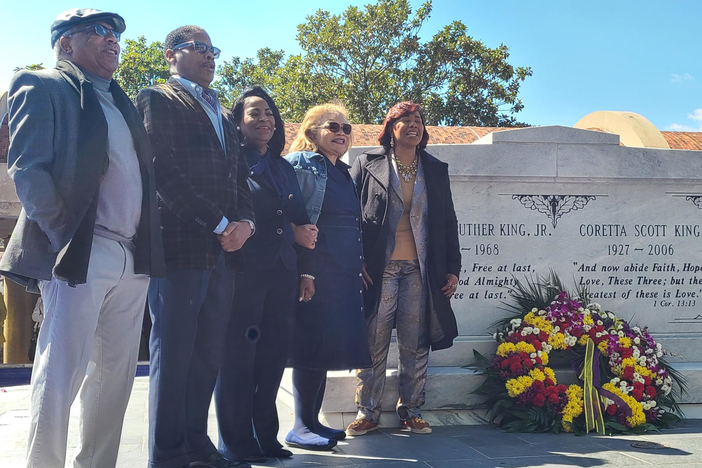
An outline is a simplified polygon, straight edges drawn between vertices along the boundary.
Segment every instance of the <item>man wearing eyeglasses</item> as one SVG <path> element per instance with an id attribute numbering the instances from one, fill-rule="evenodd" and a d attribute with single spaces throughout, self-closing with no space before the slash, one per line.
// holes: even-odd
<path id="1" fill-rule="evenodd" d="M 240 154 L 236 131 L 227 110 L 220 107 L 216 91 L 209 88 L 215 74 L 215 61 L 221 51 L 213 46 L 206 31 L 198 26 L 183 26 L 169 33 L 164 43 L 165 56 L 172 76 L 166 83 L 153 86 L 141 91 L 137 97 L 137 105 L 152 143 L 167 268 L 166 278 L 152 280 L 149 289 L 150 310 L 153 323 L 150 341 L 151 354 L 149 420 L 150 467 L 157 468 L 248 466 L 226 460 L 217 450 L 207 435 L 208 411 L 219 367 L 225 334 L 232 307 L 237 252 L 254 230 L 254 217 L 247 180 L 248 172 L 245 160 Z"/>
<path id="2" fill-rule="evenodd" d="M 10 135 L 8 166 L 23 208 L 0 267 L 4 275 L 42 294 L 45 316 L 38 339 L 31 383 L 30 424 L 26 467 L 64 467 L 70 406 L 80 392 L 80 438 L 73 467 L 115 467 L 123 420 L 135 373 L 141 327 L 149 277 L 165 274 L 150 143 L 137 110 L 112 77 L 118 65 L 120 35 L 125 29 L 124 19 L 118 14 L 91 9 L 74 9 L 60 14 L 51 26 L 51 43 L 57 59 L 56 69 L 17 73 L 11 82 L 8 102 Z"/>

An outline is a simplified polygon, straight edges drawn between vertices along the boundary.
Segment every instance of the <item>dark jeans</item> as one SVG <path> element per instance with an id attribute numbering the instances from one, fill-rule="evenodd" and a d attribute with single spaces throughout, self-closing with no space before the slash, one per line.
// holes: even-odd
<path id="1" fill-rule="evenodd" d="M 150 464 L 151 468 L 173 468 L 190 462 L 204 459 L 217 450 L 207 435 L 208 411 L 220 364 L 225 334 L 231 313 L 235 276 L 234 270 L 225 267 L 223 254 L 214 270 L 184 270 L 168 271 L 166 278 L 151 280 L 148 295 L 153 325 L 150 340 L 149 429 Z"/>
<path id="2" fill-rule="evenodd" d="M 277 439 L 279 424 L 275 401 L 286 363 L 291 320 L 297 300 L 298 282 L 296 271 L 285 268 L 279 260 L 274 267 L 263 270 L 249 270 L 237 275 L 234 308 L 228 329 L 220 373 L 215 390 L 215 398 L 220 437 L 219 450 L 225 457 L 236 460 L 258 453 L 271 451 L 282 446 Z"/>

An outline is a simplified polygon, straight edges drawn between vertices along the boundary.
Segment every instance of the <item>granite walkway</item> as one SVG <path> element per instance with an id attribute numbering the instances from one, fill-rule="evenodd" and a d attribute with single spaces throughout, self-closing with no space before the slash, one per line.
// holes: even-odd
<path id="1" fill-rule="evenodd" d="M 286 460 L 271 459 L 268 463 L 253 466 L 262 467 L 312 467 L 317 468 L 346 466 L 373 468 L 387 467 L 396 468 L 513 467 L 620 467 L 633 466 L 702 467 L 702 420 L 689 420 L 659 434 L 613 437 L 529 434 L 507 434 L 491 426 L 468 426 L 436 427 L 432 435 L 414 435 L 391 429 L 378 430 L 365 436 L 344 440 L 332 453 L 313 453 L 296 450 L 293 458 Z M 0 388 L 0 468 L 13 468 L 22 466 L 28 416 L 28 387 Z M 147 464 L 147 450 L 146 443 L 148 378 L 140 377 L 136 381 L 126 416 L 118 468 L 145 468 Z M 293 424 L 292 408 L 280 402 L 281 438 Z M 76 445 L 76 426 L 73 420 L 69 438 L 69 451 Z M 213 411 L 210 415 L 211 436 L 216 437 L 216 422 Z M 647 442 L 656 442 L 658 449 L 644 448 Z"/>

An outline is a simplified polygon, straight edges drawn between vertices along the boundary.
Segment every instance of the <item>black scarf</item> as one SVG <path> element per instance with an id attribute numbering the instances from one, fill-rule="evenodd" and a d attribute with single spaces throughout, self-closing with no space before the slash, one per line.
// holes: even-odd
<path id="1" fill-rule="evenodd" d="M 69 243 L 59 254 L 53 272 L 54 277 L 67 282 L 71 286 L 86 283 L 97 211 L 100 183 L 109 163 L 107 152 L 107 141 L 108 133 L 107 122 L 92 84 L 75 64 L 65 60 L 58 60 L 56 68 L 80 96 L 80 112 L 74 189 L 65 202 L 68 222 L 80 220 L 76 230 Z M 136 131 L 142 124 L 128 97 L 115 81 L 111 81 L 110 91 L 132 134 L 138 152 L 144 130 Z M 148 212 L 143 212 L 139 232 L 146 223 L 148 227 Z M 85 203 L 86 194 L 93 194 L 90 203 Z M 148 243 L 148 235 L 144 240 Z M 148 182 L 144 181 L 145 188 Z"/>

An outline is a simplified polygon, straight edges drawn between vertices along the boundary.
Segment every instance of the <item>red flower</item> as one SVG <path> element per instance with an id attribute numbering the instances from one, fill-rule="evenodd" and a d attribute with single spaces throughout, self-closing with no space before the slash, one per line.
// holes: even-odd
<path id="1" fill-rule="evenodd" d="M 536 351 L 538 351 L 542 350 L 542 343 L 538 340 L 534 340 L 532 344 L 534 347 Z"/>
<path id="2" fill-rule="evenodd" d="M 537 390 L 541 390 L 544 389 L 544 382 L 543 382 L 539 380 L 535 380 L 531 386 Z"/>
<path id="3" fill-rule="evenodd" d="M 607 405 L 606 412 L 608 415 L 612 415 L 616 414 L 618 408 L 617 405 L 613 404 L 612 404 L 608 406 Z"/>
<path id="4" fill-rule="evenodd" d="M 628 358 L 633 356 L 633 349 L 631 348 L 620 348 L 620 350 L 619 351 L 623 359 L 624 358 Z"/>
<path id="5" fill-rule="evenodd" d="M 544 382 L 546 386 L 553 386 L 554 384 L 553 380 L 547 377 Z"/>
<path id="6" fill-rule="evenodd" d="M 554 404 L 558 403 L 559 402 L 559 398 L 557 394 L 555 393 L 553 393 L 548 396 L 548 402 Z"/>
<path id="7" fill-rule="evenodd" d="M 622 374 L 622 378 L 628 380 L 632 380 L 634 376 L 634 368 L 632 367 L 626 367 L 623 372 Z"/>
<path id="8" fill-rule="evenodd" d="M 633 391 L 632 389 L 631 396 L 633 397 L 638 401 L 642 401 L 643 399 L 643 391 L 641 390 L 634 389 Z"/>
<path id="9" fill-rule="evenodd" d="M 527 369 L 531 369 L 532 368 L 534 364 L 530 358 L 523 362 L 523 364 Z"/>
<path id="10" fill-rule="evenodd" d="M 645 390 L 646 392 L 651 398 L 655 398 L 657 393 L 656 389 L 652 386 L 647 386 Z"/>
<path id="11" fill-rule="evenodd" d="M 634 389 L 643 391 L 644 390 L 644 386 L 642 383 L 637 381 L 636 383 L 635 381 L 633 385 Z"/>
<path id="12" fill-rule="evenodd" d="M 522 371 L 522 365 L 518 362 L 513 362 L 510 366 L 510 370 L 514 373 L 518 373 Z"/>
<path id="13" fill-rule="evenodd" d="M 535 396 L 533 400 L 533 404 L 538 407 L 543 407 L 546 401 L 546 399 L 544 395 L 540 393 Z"/>
<path id="14" fill-rule="evenodd" d="M 561 393 L 566 393 L 566 392 L 568 388 L 566 385 L 560 384 L 557 387 L 558 392 Z"/>
<path id="15" fill-rule="evenodd" d="M 651 384 L 651 379 L 647 376 L 643 376 L 644 384 L 645 385 L 647 386 Z"/>

